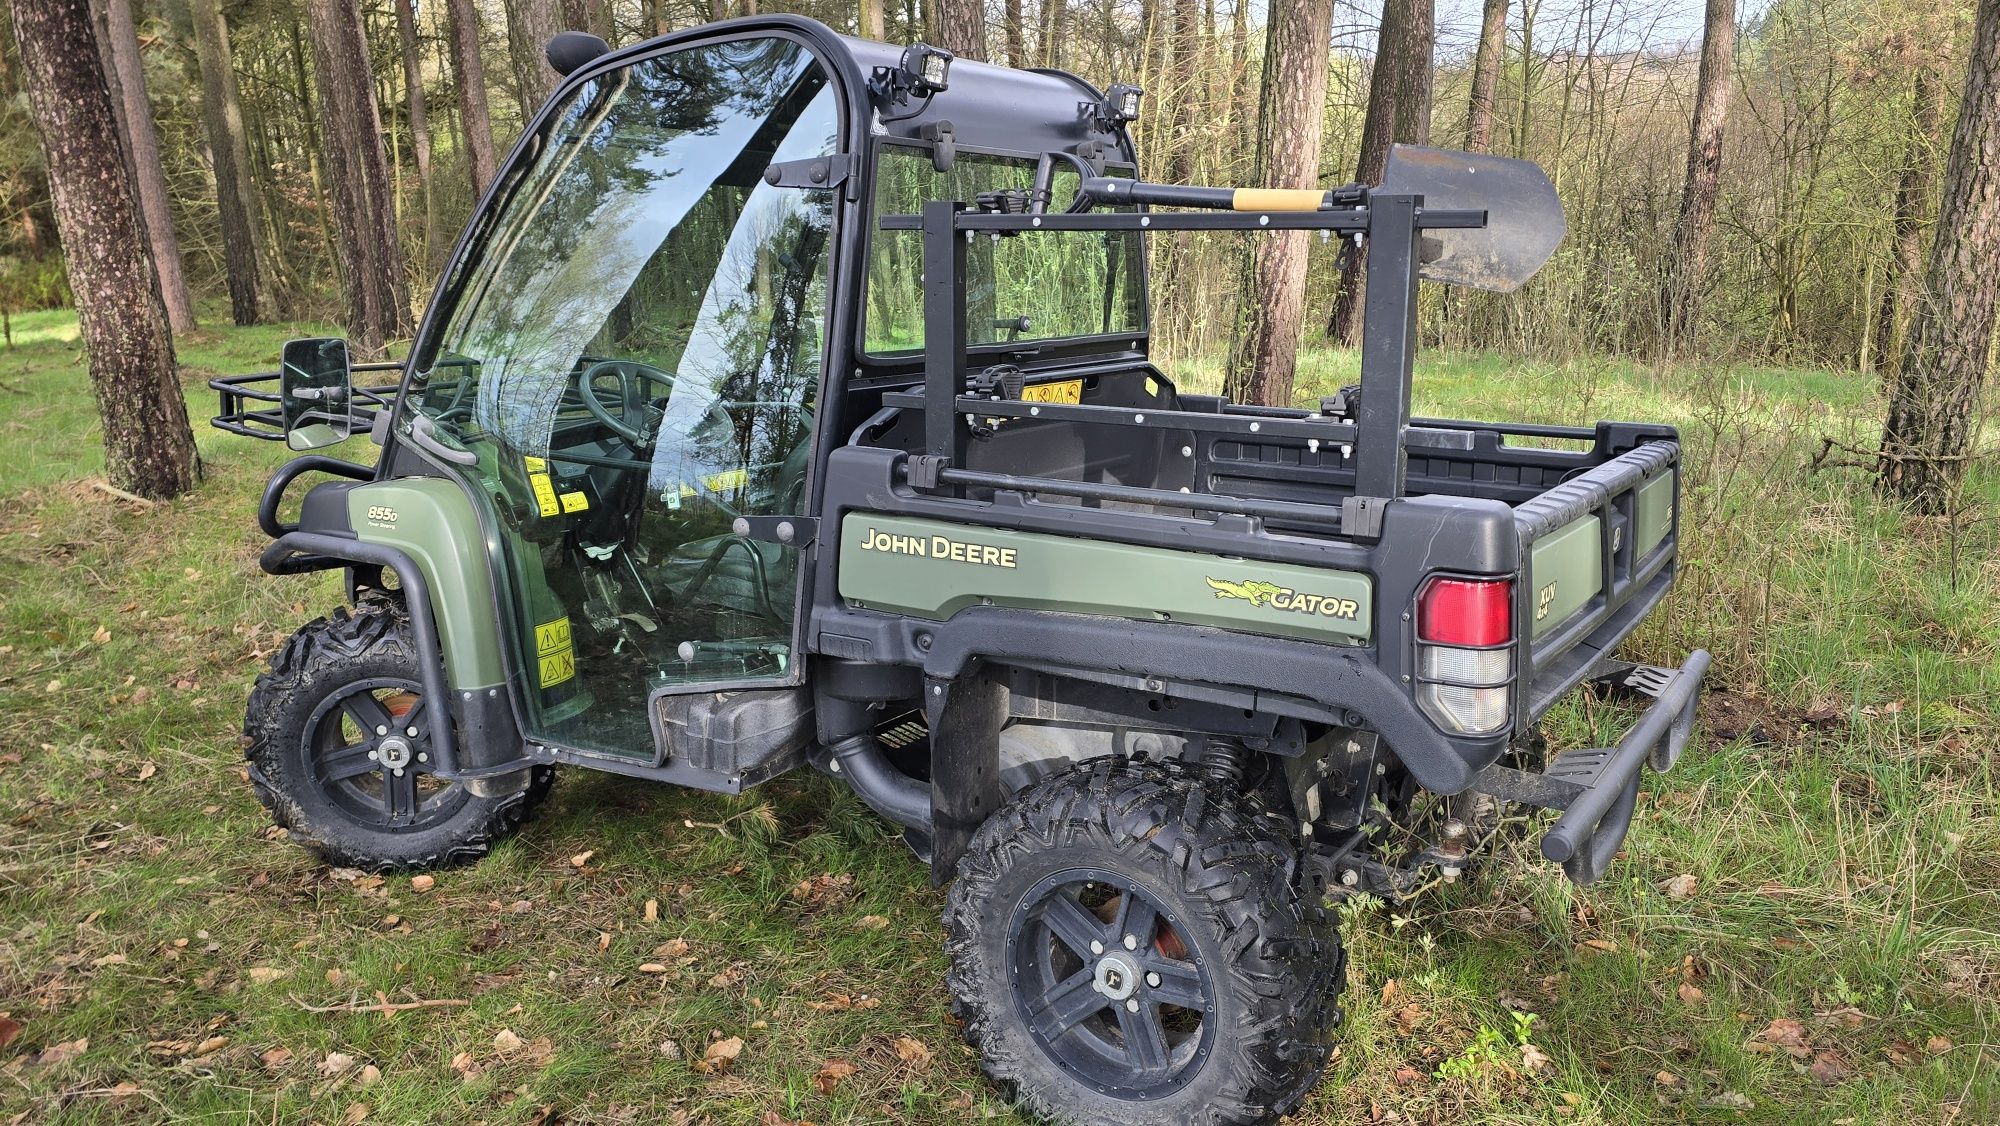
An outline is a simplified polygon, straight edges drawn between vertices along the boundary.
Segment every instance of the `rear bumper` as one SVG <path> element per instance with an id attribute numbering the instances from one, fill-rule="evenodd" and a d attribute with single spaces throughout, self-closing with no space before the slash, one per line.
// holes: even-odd
<path id="1" fill-rule="evenodd" d="M 1710 655 L 1696 649 L 1677 670 L 1627 665 L 1600 679 L 1653 698 L 1654 702 L 1613 747 L 1566 751 L 1541 774 L 1530 774 L 1500 766 L 1489 767 L 1474 780 L 1473 788 L 1501 798 L 1564 811 L 1539 844 L 1544 857 L 1562 863 L 1565 873 L 1577 884 L 1593 884 L 1609 866 L 1627 834 L 1633 817 L 1642 767 L 1664 772 L 1673 766 L 1687 745 Z"/>

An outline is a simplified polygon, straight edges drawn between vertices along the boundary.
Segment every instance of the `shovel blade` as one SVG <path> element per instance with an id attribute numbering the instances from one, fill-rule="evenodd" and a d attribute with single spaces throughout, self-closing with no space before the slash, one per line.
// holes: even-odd
<path id="1" fill-rule="evenodd" d="M 1398 144 L 1391 147 L 1379 192 L 1422 196 L 1424 208 L 1486 210 L 1488 222 L 1484 228 L 1425 230 L 1419 276 L 1435 281 L 1502 293 L 1514 292 L 1546 263 L 1566 233 L 1566 222 L 1558 194 L 1542 168 L 1530 161 L 1483 154 Z"/>

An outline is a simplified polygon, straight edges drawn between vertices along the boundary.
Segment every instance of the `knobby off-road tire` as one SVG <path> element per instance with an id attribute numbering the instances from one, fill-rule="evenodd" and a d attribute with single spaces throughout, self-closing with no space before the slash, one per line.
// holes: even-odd
<path id="1" fill-rule="evenodd" d="M 954 1006 L 990 1077 L 1013 1091 L 1023 1108 L 1049 1121 L 1081 1124 L 1268 1123 L 1295 1109 L 1322 1074 L 1341 1015 L 1335 1003 L 1345 977 L 1344 954 L 1334 924 L 1315 909 L 1309 919 L 1290 878 L 1297 864 L 1282 820 L 1246 798 L 1223 794 L 1175 762 L 1092 761 L 1038 783 L 992 817 L 975 835 L 950 893 L 945 918 Z"/>
<path id="2" fill-rule="evenodd" d="M 351 612 L 345 606 L 304 626 L 289 639 L 258 678 L 249 699 L 244 726 L 246 756 L 254 790 L 279 827 L 330 864 L 373 871 L 436 869 L 475 861 L 527 819 L 545 798 L 554 780 L 551 768 L 537 766 L 526 789 L 503 797 L 482 797 L 429 774 L 430 746 L 415 645 L 401 604 L 370 596 Z M 400 777 L 383 762 L 404 762 Z"/>

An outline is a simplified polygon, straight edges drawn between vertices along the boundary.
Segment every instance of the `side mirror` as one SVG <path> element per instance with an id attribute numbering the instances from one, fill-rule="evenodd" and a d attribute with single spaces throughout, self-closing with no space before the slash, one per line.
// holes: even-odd
<path id="1" fill-rule="evenodd" d="M 288 448 L 297 451 L 317 449 L 346 439 L 352 435 L 351 372 L 347 344 L 341 338 L 306 338 L 287 341 L 283 348 L 280 374 L 281 412 Z"/>

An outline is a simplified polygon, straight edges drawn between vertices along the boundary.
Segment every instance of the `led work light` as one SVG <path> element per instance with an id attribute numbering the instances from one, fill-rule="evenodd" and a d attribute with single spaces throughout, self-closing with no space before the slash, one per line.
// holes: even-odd
<path id="1" fill-rule="evenodd" d="M 869 88 L 879 97 L 896 104 L 906 102 L 910 95 L 927 98 L 948 88 L 950 66 L 956 56 L 949 51 L 920 42 L 908 45 L 895 67 L 877 67 L 872 77 Z"/>

